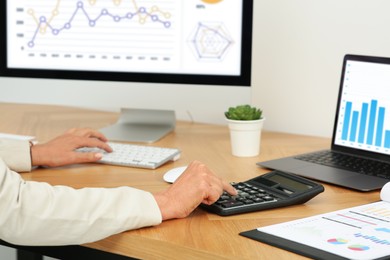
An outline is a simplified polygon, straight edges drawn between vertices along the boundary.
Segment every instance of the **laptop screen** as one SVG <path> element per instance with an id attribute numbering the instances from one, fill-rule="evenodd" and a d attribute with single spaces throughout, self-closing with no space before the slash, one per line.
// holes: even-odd
<path id="1" fill-rule="evenodd" d="M 357 149 L 363 151 L 374 152 L 378 154 L 390 155 L 390 59 L 374 57 L 366 57 L 351 55 L 346 55 L 343 66 L 343 71 L 339 96 L 333 139 L 333 144 L 344 147 Z"/>

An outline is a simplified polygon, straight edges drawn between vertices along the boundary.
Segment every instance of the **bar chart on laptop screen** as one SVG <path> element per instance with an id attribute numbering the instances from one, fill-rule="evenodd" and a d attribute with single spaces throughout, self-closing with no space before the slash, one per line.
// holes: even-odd
<path id="1" fill-rule="evenodd" d="M 240 75 L 242 17 L 243 1 L 220 1 L 213 4 L 209 1 L 193 0 L 180 1 L 172 0 L 157 1 L 149 0 L 7 0 L 7 32 L 8 66 L 12 68 L 30 68 L 136 72 L 157 72 L 196 73 L 224 75 Z"/>
<path id="2" fill-rule="evenodd" d="M 336 137 L 336 144 L 366 150 L 390 154 L 390 94 L 390 65 L 367 63 L 354 61 L 348 63 L 344 78 L 342 96 L 337 124 Z"/>

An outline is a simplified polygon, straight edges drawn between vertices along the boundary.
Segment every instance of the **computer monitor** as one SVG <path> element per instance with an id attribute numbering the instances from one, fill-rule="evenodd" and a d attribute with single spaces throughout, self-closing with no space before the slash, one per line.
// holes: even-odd
<path id="1" fill-rule="evenodd" d="M 0 3 L 0 27 L 4 34 L 0 41 L 0 76 L 8 78 L 18 83 L 22 78 L 51 79 L 57 83 L 59 79 L 67 79 L 69 84 L 84 85 L 79 81 L 86 81 L 86 88 L 98 81 L 107 83 L 113 93 L 129 85 L 131 98 L 127 107 L 138 107 L 137 102 L 143 102 L 142 108 L 156 108 L 156 102 L 148 102 L 148 95 L 170 92 L 174 99 L 167 100 L 167 104 L 160 103 L 157 107 L 163 109 L 175 109 L 175 100 L 186 99 L 186 103 L 197 102 L 201 110 L 213 110 L 213 101 L 225 100 L 226 107 L 243 100 L 250 92 L 251 70 L 253 0 L 188 0 L 184 1 L 168 0 L 164 1 L 134 0 L 130 1 L 76 0 L 59 1 L 55 0 L 5 0 Z M 149 93 L 144 93 L 137 97 L 141 85 L 146 84 Z M 49 85 L 48 81 L 32 81 L 33 86 Z M 198 94 L 197 88 L 204 93 L 196 96 L 191 95 L 191 88 Z M 113 100 L 106 101 L 118 104 L 115 100 L 124 97 L 114 96 Z M 236 90 L 224 91 L 221 87 L 227 86 Z M 94 99 L 93 94 L 88 99 Z M 238 88 L 244 92 L 237 92 Z"/>

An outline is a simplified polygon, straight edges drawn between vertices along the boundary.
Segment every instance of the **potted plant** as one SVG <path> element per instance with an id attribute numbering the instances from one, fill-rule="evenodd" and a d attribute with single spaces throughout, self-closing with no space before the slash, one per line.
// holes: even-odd
<path id="1" fill-rule="evenodd" d="M 244 105 L 239 105 L 235 107 L 230 107 L 225 113 L 226 120 L 227 120 L 230 132 L 232 155 L 240 157 L 246 157 L 257 156 L 260 152 L 260 148 L 261 132 L 265 118 L 263 117 L 263 113 L 261 109 L 246 104 Z"/>
<path id="2" fill-rule="evenodd" d="M 258 120 L 262 118 L 262 110 L 258 108 L 250 106 L 251 105 L 245 104 L 247 105 L 239 105 L 235 107 L 230 107 L 225 113 L 226 118 L 230 120 Z"/>

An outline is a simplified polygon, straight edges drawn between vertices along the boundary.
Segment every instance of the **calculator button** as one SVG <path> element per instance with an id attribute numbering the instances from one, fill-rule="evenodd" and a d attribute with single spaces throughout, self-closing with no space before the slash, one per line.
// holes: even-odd
<path id="1" fill-rule="evenodd" d="M 261 199 L 264 199 L 266 201 L 270 201 L 274 200 L 274 198 L 270 196 L 266 196 Z"/>
<path id="2" fill-rule="evenodd" d="M 265 201 L 259 198 L 254 198 L 253 201 L 257 203 L 258 203 Z"/>
<path id="3" fill-rule="evenodd" d="M 250 195 L 249 194 L 245 192 L 243 192 L 239 195 L 242 197 L 246 197 Z"/>
<path id="4" fill-rule="evenodd" d="M 222 200 L 227 200 L 231 198 L 231 197 L 227 195 L 223 195 L 219 198 Z"/>
<path id="5" fill-rule="evenodd" d="M 227 208 L 239 206 L 244 205 L 244 203 L 239 201 L 227 201 L 229 202 L 222 203 L 221 206 L 225 208 Z"/>
<path id="6" fill-rule="evenodd" d="M 222 206 L 223 204 L 229 202 L 228 200 L 223 200 L 215 202 L 215 204 Z"/>

